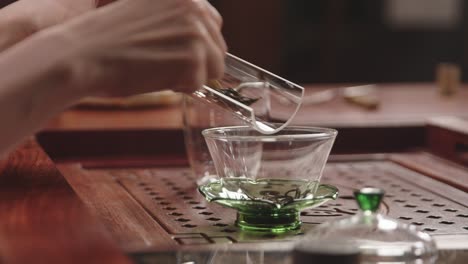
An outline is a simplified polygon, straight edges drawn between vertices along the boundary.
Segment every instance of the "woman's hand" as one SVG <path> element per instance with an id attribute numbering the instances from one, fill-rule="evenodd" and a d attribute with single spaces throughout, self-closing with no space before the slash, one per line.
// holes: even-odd
<path id="1" fill-rule="evenodd" d="M 220 77 L 223 71 L 226 46 L 220 32 L 221 19 L 218 13 L 204 0 L 119 0 L 119 1 L 85 13 L 63 23 L 50 27 L 35 34 L 0 53 L 0 71 L 3 75 L 0 79 L 0 123 L 4 124 L 0 141 L 0 155 L 5 153 L 23 138 L 34 132 L 50 118 L 83 97 L 95 95 L 120 96 L 167 89 L 188 93 L 200 87 L 207 79 Z"/>
<path id="2" fill-rule="evenodd" d="M 73 66 L 75 79 L 85 95 L 122 96 L 166 89 L 187 93 L 199 88 L 209 79 L 222 76 L 224 68 L 224 57 L 226 50 L 226 45 L 221 34 L 221 17 L 213 7 L 205 0 L 122 0 L 88 13 L 62 25 L 43 33 L 62 37 L 73 56 L 69 59 Z"/>

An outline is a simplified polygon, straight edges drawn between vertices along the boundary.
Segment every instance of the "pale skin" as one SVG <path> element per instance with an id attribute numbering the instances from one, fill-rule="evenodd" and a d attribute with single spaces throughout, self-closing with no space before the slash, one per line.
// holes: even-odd
<path id="1" fill-rule="evenodd" d="M 214 8 L 204 0 L 120 0 L 112 2 L 107 0 L 96 2 L 92 0 L 22 0 L 0 10 L 0 121 L 2 128 L 0 139 L 0 154 L 5 154 L 18 142 L 38 129 L 49 119 L 84 97 L 91 96 L 123 96 L 147 92 L 169 89 L 179 92 L 189 93 L 203 85 L 208 79 L 219 78 L 224 70 L 224 55 L 227 48 L 220 31 L 222 22 L 221 18 Z"/>

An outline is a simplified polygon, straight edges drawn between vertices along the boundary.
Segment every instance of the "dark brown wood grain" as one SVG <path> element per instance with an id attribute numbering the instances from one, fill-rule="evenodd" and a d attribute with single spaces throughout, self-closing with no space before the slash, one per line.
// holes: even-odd
<path id="1" fill-rule="evenodd" d="M 175 241 L 166 236 L 161 236 L 164 232 L 161 226 L 154 223 L 154 219 L 136 202 L 115 178 L 112 173 L 104 173 L 101 171 L 84 169 L 78 164 L 61 164 L 59 168 L 76 191 L 85 204 L 100 218 L 110 233 L 114 241 L 120 245 L 125 251 L 132 251 L 136 248 L 143 250 L 146 248 L 152 248 L 155 244 L 168 249 L 175 248 Z"/>
<path id="2" fill-rule="evenodd" d="M 233 222 L 233 212 L 225 213 L 223 208 L 208 203 L 198 194 L 188 169 L 183 138 L 181 109 L 177 106 L 146 109 L 124 110 L 72 109 L 55 118 L 36 138 L 58 166 L 89 211 L 96 215 L 107 229 L 111 240 L 127 252 L 169 250 L 190 244 L 208 246 L 218 243 L 240 242 L 250 238 L 237 235 Z M 433 84 L 397 84 L 381 86 L 381 108 L 371 111 L 348 104 L 339 98 L 320 105 L 305 105 L 294 120 L 295 124 L 336 127 L 340 132 L 334 148 L 334 153 L 399 152 L 427 146 L 440 156 L 450 158 L 446 152 L 437 153 L 451 141 L 440 133 L 431 134 L 435 125 L 426 126 L 426 120 L 438 115 L 465 116 L 468 90 L 464 89 L 454 98 L 439 97 Z M 351 177 L 355 186 L 366 183 L 358 177 L 369 177 L 379 171 L 381 178 L 387 182 L 386 188 L 392 201 L 406 195 L 410 206 L 417 205 L 424 209 L 432 209 L 431 213 L 447 217 L 456 223 L 445 227 L 468 230 L 465 224 L 466 212 L 456 206 L 466 206 L 466 197 L 462 194 L 468 190 L 467 168 L 431 154 L 419 152 L 414 153 L 332 156 L 333 169 L 325 173 L 324 181 L 339 185 L 345 199 L 336 203 L 350 204 Z M 69 231 L 66 226 L 38 234 L 37 241 L 53 238 L 61 243 L 57 248 L 66 253 L 58 256 L 50 249 L 44 250 L 52 256 L 64 258 L 90 251 L 85 257 L 99 257 L 118 256 L 109 253 L 98 256 L 96 252 L 113 252 L 102 250 L 94 244 L 104 239 L 99 245 L 110 245 L 76 196 L 48 159 L 46 163 L 38 162 L 34 153 L 42 153 L 38 147 L 30 144 L 4 162 L 0 168 L 7 169 L 8 174 L 20 175 L 17 182 L 10 179 L 2 189 L 7 193 L 17 190 L 28 198 L 28 203 L 34 204 L 33 215 L 45 214 L 44 219 L 54 218 L 40 223 L 47 230 L 61 221 L 78 226 L 86 222 L 88 227 Z M 417 210 L 394 203 L 391 213 L 399 216 Z M 304 216 L 309 227 L 317 223 L 312 216 L 324 210 L 334 215 L 333 206 Z M 307 94 L 338 86 L 312 86 L 307 88 Z M 8 203 L 9 210 L 22 211 L 29 207 Z M 17 221 L 32 221 L 33 217 L 28 212 L 27 217 L 5 217 Z M 22 234 L 8 225 L 4 227 L 0 216 L 0 230 Z M 445 200 L 450 208 L 436 207 L 438 200 Z M 62 240 L 64 235 L 75 238 L 74 245 Z M 451 190 L 456 190 L 457 196 L 445 197 Z M 434 202 L 422 202 L 422 198 L 433 197 Z M 63 202 L 68 206 L 57 216 Z M 415 197 L 401 190 L 413 190 Z M 392 187 L 392 185 L 411 184 L 407 187 Z M 20 173 L 12 173 L 12 167 L 19 168 Z M 340 213 L 353 212 L 339 207 Z M 426 217 L 413 212 L 415 218 Z M 424 227 L 439 223 L 426 222 Z M 183 215 L 169 214 L 180 211 Z M 0 211 L 4 207 L 0 200 Z M 459 155 L 460 148 L 454 148 Z M 467 144 L 457 139 L 458 143 Z M 87 248 L 92 244 L 93 250 Z"/>
<path id="3" fill-rule="evenodd" d="M 88 207 L 98 215 L 106 225 L 119 245 L 130 253 L 141 252 L 156 252 L 168 249 L 186 249 L 191 246 L 210 250 L 216 245 L 238 244 L 247 243 L 257 248 L 273 241 L 283 241 L 295 238 L 295 232 L 278 235 L 244 232 L 234 225 L 235 211 L 216 204 L 207 202 L 197 190 L 196 176 L 191 174 L 189 167 L 152 167 L 126 168 L 124 164 L 115 163 L 113 168 L 107 161 L 103 164 L 110 167 L 85 168 L 76 163 L 65 163 L 60 165 L 61 170 Z M 468 239 L 468 228 L 466 224 L 468 201 L 463 188 L 454 181 L 446 181 L 437 175 L 451 175 L 462 183 L 467 181 L 468 171 L 442 159 L 422 153 L 413 154 L 367 155 L 350 155 L 331 159 L 325 169 L 321 182 L 337 186 L 340 191 L 339 199 L 331 201 L 317 208 L 307 209 L 300 215 L 304 225 L 298 232 L 306 232 L 318 224 L 335 219 L 353 215 L 357 210 L 357 205 L 352 197 L 353 190 L 367 185 L 385 189 L 386 195 L 379 212 L 409 224 L 415 223 L 435 236 L 456 236 L 460 239 Z"/>
<path id="4" fill-rule="evenodd" d="M 330 101 L 320 104 L 304 104 L 293 121 L 298 124 L 311 124 L 323 126 L 340 127 L 366 128 L 373 127 L 424 127 L 429 119 L 440 116 L 468 117 L 467 107 L 468 97 L 468 86 L 464 85 L 461 87 L 458 93 L 451 97 L 441 96 L 435 83 L 397 83 L 393 84 L 380 84 L 376 85 L 376 93 L 380 101 L 379 109 L 371 110 L 351 104 L 347 103 L 345 99 L 339 96 Z M 340 85 L 335 84 L 331 85 L 306 85 L 306 97 L 312 95 L 314 92 L 343 87 L 352 86 L 344 84 Z"/>
<path id="5" fill-rule="evenodd" d="M 468 192 L 468 170 L 467 168 L 454 163 L 450 161 L 433 155 L 429 153 L 405 153 L 403 154 L 396 154 L 391 156 L 391 160 L 392 160 L 404 166 L 440 181 L 457 188 Z"/>
<path id="6" fill-rule="evenodd" d="M 89 130 L 96 130 L 100 129 L 104 130 L 143 129 L 178 129 L 182 127 L 182 114 L 180 105 L 174 105 L 172 106 L 165 106 L 149 108 L 123 109 L 119 108 L 113 109 L 111 108 L 107 109 L 85 108 L 84 106 L 79 108 L 72 108 L 64 112 L 51 120 L 44 130 L 50 131 Z"/>
<path id="7" fill-rule="evenodd" d="M 379 108 L 372 111 L 349 103 L 339 96 L 323 104 L 303 104 L 292 124 L 337 128 L 339 132 L 333 152 L 338 153 L 397 152 L 412 150 L 425 147 L 426 127 L 427 120 L 439 116 L 468 117 L 466 106 L 468 99 L 468 86 L 463 86 L 455 96 L 448 98 L 439 95 L 435 84 L 427 83 L 408 84 L 401 83 L 397 84 L 382 84 L 377 86 L 380 102 Z M 104 152 L 118 152 L 125 149 L 127 153 L 136 152 L 132 144 L 134 137 L 144 137 L 148 140 L 144 147 L 140 145 L 137 151 L 154 152 L 158 155 L 163 152 L 170 156 L 174 149 L 180 150 L 184 148 L 182 140 L 182 111 L 179 105 L 139 109 L 71 109 L 53 119 L 43 131 L 39 138 L 47 151 L 51 151 L 54 158 L 82 153 L 89 156 L 91 149 L 97 154 Z M 347 85 L 306 85 L 306 96 L 312 95 L 316 92 L 331 89 L 336 89 Z M 169 143 L 156 140 L 156 134 L 168 132 L 175 135 Z M 106 143 L 108 137 L 116 137 L 111 140 L 119 139 L 118 144 Z M 48 138 L 52 138 L 58 145 L 52 146 Z M 281 119 L 281 115 L 275 118 Z"/>
<path id="8" fill-rule="evenodd" d="M 102 225 L 90 214 L 48 157 L 33 140 L 30 140 L 0 162 L 0 259 L 2 263 L 126 263 L 130 262 L 109 238 Z"/>
<path id="9" fill-rule="evenodd" d="M 450 117 L 442 117 L 429 121 L 427 129 L 427 145 L 431 152 L 459 163 L 468 167 L 468 120 L 460 118 Z"/>
<path id="10" fill-rule="evenodd" d="M 394 128 L 415 127 L 424 127 L 429 119 L 438 116 L 449 116 L 468 117 L 467 107 L 468 97 L 468 86 L 464 85 L 456 95 L 448 98 L 439 95 L 435 83 L 399 83 L 395 84 L 378 84 L 377 89 L 380 100 L 380 107 L 373 111 L 346 102 L 343 98 L 337 97 L 330 101 L 320 104 L 304 104 L 294 120 L 294 124 L 302 124 L 343 128 L 353 128 L 386 127 L 390 129 Z M 179 129 L 183 127 L 181 105 L 140 109 L 99 109 L 73 108 L 51 120 L 44 130 L 49 131 L 103 130 L 158 129 Z M 331 84 L 327 85 L 303 85 L 306 89 L 306 97 L 315 93 L 315 92 L 349 86 L 345 84 Z"/>
<path id="11" fill-rule="evenodd" d="M 87 161 L 85 166 L 93 166 L 97 160 L 113 162 L 122 162 L 132 167 L 131 161 L 135 161 L 134 166 L 169 165 L 186 164 L 185 151 L 185 147 L 182 130 L 166 129 L 114 129 L 104 130 L 95 129 L 85 130 L 68 130 L 46 131 L 38 134 L 37 139 L 54 161 L 70 161 L 74 160 Z"/>

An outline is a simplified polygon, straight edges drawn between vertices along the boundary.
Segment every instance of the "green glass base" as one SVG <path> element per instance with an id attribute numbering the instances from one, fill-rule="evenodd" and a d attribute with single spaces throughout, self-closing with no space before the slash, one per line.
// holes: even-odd
<path id="1" fill-rule="evenodd" d="M 241 229 L 251 231 L 256 231 L 276 233 L 282 233 L 287 231 L 299 229 L 301 225 L 300 216 L 300 212 L 293 211 L 289 213 L 283 212 L 280 214 L 268 214 L 264 215 L 258 214 L 249 214 L 238 212 L 237 214 L 236 225 L 240 227 Z"/>
<path id="2" fill-rule="evenodd" d="M 300 228 L 301 224 L 300 217 L 300 211 L 305 209 L 319 206 L 330 200 L 336 199 L 338 195 L 338 189 L 332 185 L 322 184 L 310 187 L 311 191 L 304 193 L 314 193 L 311 195 L 299 199 L 286 195 L 280 197 L 290 199 L 274 199 L 272 200 L 264 199 L 265 195 L 273 193 L 271 186 L 279 186 L 289 190 L 288 182 L 278 180 L 272 183 L 265 184 L 261 181 L 256 182 L 261 188 L 254 188 L 244 193 L 237 191 L 244 189 L 245 191 L 245 186 L 238 187 L 237 185 L 231 186 L 222 181 L 218 181 L 210 182 L 199 187 L 199 191 L 208 201 L 217 203 L 225 207 L 237 210 L 237 218 L 236 223 L 242 230 L 255 231 L 261 231 L 273 233 L 281 233 Z M 293 193 L 288 191 L 289 194 Z"/>

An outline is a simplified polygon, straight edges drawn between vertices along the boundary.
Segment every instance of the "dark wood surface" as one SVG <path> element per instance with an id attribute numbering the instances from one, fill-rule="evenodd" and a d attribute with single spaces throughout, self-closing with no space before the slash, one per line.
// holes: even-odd
<path id="1" fill-rule="evenodd" d="M 375 127 L 407 127 L 424 126 L 429 119 L 434 117 L 443 116 L 468 117 L 468 86 L 461 86 L 457 94 L 452 97 L 447 97 L 441 96 L 435 83 L 416 83 L 410 84 L 406 83 L 398 83 L 394 84 L 382 84 L 376 85 L 376 92 L 380 102 L 379 107 L 375 110 L 371 110 L 348 103 L 342 98 L 338 97 L 326 103 L 314 105 L 303 105 L 294 121 L 301 124 L 314 124 L 322 126 L 341 127 L 360 127 L 364 128 Z M 311 94 L 317 91 L 343 87 L 347 85 L 329 85 L 327 86 L 307 86 L 306 94 Z"/>
<path id="2" fill-rule="evenodd" d="M 100 166 L 95 166 L 97 162 L 88 167 L 86 162 L 61 163 L 58 167 L 90 209 L 98 215 L 120 246 L 130 253 L 182 249 L 194 247 L 209 249 L 223 244 L 264 243 L 293 240 L 316 225 L 331 220 L 356 214 L 357 206 L 352 197 L 353 190 L 363 186 L 372 186 L 385 189 L 387 195 L 379 212 L 406 223 L 415 224 L 438 239 L 450 236 L 455 240 L 468 242 L 468 201 L 466 185 L 460 185 L 468 180 L 468 169 L 454 166 L 449 162 L 426 153 L 415 153 L 403 156 L 397 154 L 360 156 L 332 157 L 325 170 L 322 182 L 338 186 L 341 196 L 335 201 L 331 201 L 320 207 L 304 210 L 301 216 L 303 223 L 302 229 L 281 235 L 243 232 L 234 225 L 235 211 L 224 208 L 214 203 L 209 203 L 197 192 L 196 179 L 187 166 L 143 166 L 128 168 L 126 163 L 109 163 L 105 159 Z M 454 181 L 438 181 L 450 174 Z M 420 159 L 432 159 L 421 168 Z"/>
<path id="3" fill-rule="evenodd" d="M 468 86 L 462 86 L 458 93 L 452 97 L 444 97 L 439 95 L 436 85 L 432 83 L 409 84 L 402 83 L 396 84 L 377 85 L 380 104 L 379 108 L 375 110 L 370 110 L 348 103 L 342 98 L 338 97 L 325 103 L 313 105 L 303 105 L 293 123 L 344 128 L 359 128 L 382 127 L 386 128 L 419 127 L 424 127 L 428 119 L 439 116 L 468 117 Z M 182 125 L 182 114 L 180 105 L 175 105 L 171 107 L 159 107 L 140 109 L 70 109 L 52 120 L 44 130 L 56 130 L 137 129 L 180 129 Z M 307 96 L 323 90 L 341 88 L 349 85 L 305 85 Z"/>
<path id="4" fill-rule="evenodd" d="M 60 164 L 59 168 L 73 187 L 82 200 L 93 213 L 98 216 L 105 225 L 112 236 L 114 241 L 126 252 L 131 252 L 137 250 L 144 250 L 158 245 L 162 248 L 169 249 L 176 249 L 176 243 L 170 236 L 166 236 L 163 227 L 155 222 L 152 216 L 136 201 L 132 197 L 113 176 L 98 170 L 86 170 L 79 164 Z"/>
<path id="5" fill-rule="evenodd" d="M 199 244 L 206 246 L 218 243 L 250 241 L 251 237 L 240 234 L 232 224 L 234 214 L 216 205 L 208 204 L 196 193 L 185 157 L 180 107 L 175 106 L 147 109 L 108 110 L 72 109 L 55 118 L 36 138 L 54 161 L 55 165 L 34 141 L 30 141 L 0 162 L 2 190 L 0 227 L 1 237 L 5 243 L 0 243 L 0 255 L 5 262 L 17 263 L 36 262 L 59 263 L 125 263 L 129 261 L 123 252 L 174 250 L 182 245 Z M 339 128 L 344 141 L 336 143 L 343 153 L 351 152 L 366 144 L 375 148 L 374 152 L 386 152 L 388 145 L 402 144 L 392 150 L 400 151 L 427 146 L 437 154 L 459 162 L 449 155 L 455 150 L 457 157 L 464 156 L 467 134 L 432 122 L 427 130 L 423 120 L 442 115 L 465 117 L 466 88 L 453 98 L 439 97 L 432 84 L 386 86 L 381 92 L 382 104 L 378 110 L 372 112 L 346 103 L 338 98 L 324 104 L 303 107 L 295 122 L 299 124 L 334 126 Z M 458 228 L 461 235 L 468 229 L 466 218 L 468 175 L 466 168 L 431 154 L 419 152 L 402 154 L 334 156 L 324 179 L 340 185 L 340 189 L 345 190 L 365 184 L 362 178 L 381 171 L 382 184 L 395 184 L 384 187 L 388 190 L 403 193 L 409 188 L 407 207 L 398 207 L 398 201 L 391 200 L 383 210 L 395 218 L 408 213 L 420 195 L 433 195 L 433 204 L 418 203 L 449 219 L 445 223 L 426 222 L 416 213 L 410 221 L 423 222 L 431 231 L 437 223 L 434 233 L 442 235 Z M 328 208 L 302 216 L 311 225 L 320 222 L 321 213 L 354 213 L 347 206 L 347 193 L 343 193 L 342 200 L 330 204 Z M 442 148 L 446 139 L 439 131 L 451 133 L 449 138 L 455 138 L 454 148 L 447 152 Z M 173 205 L 181 207 L 190 218 L 188 224 L 183 216 L 171 215 Z M 308 93 L 330 88 L 330 86 L 308 87 Z M 427 131 L 434 131 L 428 138 L 428 146 L 425 140 Z M 197 226 L 203 226 L 203 232 L 193 232 Z M 208 210 L 216 216 L 198 214 Z M 395 186 L 400 184 L 410 184 L 408 188 Z M 437 200 L 444 200 L 444 206 L 438 205 Z M 264 237 L 261 241 L 266 242 L 272 238 Z M 386 183 L 385 179 L 398 182 Z M 177 184 L 184 185 L 177 189 Z"/>
<path id="6" fill-rule="evenodd" d="M 0 258 L 2 263 L 130 263 L 129 259 L 121 252 L 95 217 L 90 214 L 82 202 L 37 143 L 32 140 L 28 141 L 7 157 L 0 161 L 0 216 Z"/>
<path id="7" fill-rule="evenodd" d="M 406 153 L 402 154 L 393 154 L 391 160 L 401 165 L 440 181 L 453 186 L 466 192 L 468 192 L 468 179 L 467 168 L 443 158 L 427 153 Z"/>
<path id="8" fill-rule="evenodd" d="M 428 126 L 427 144 L 432 152 L 452 160 L 468 167 L 468 119 L 464 119 L 451 117 L 444 117 L 442 118 L 436 118 L 429 121 Z"/>
<path id="9" fill-rule="evenodd" d="M 130 130 L 113 131 L 76 131 L 62 138 L 45 133 L 38 138 L 44 147 L 51 146 L 56 150 L 62 148 L 66 152 L 54 151 L 50 152 L 62 172 L 91 210 L 101 218 L 117 242 L 128 252 L 155 252 L 190 246 L 210 248 L 216 244 L 254 242 L 267 242 L 288 237 L 274 236 L 258 237 L 240 232 L 233 224 L 236 215 L 233 211 L 206 202 L 196 190 L 195 178 L 190 171 L 181 144 L 171 148 L 173 141 L 182 141 L 182 135 L 168 130 L 148 130 L 142 135 Z M 352 189 L 367 185 L 382 187 L 388 192 L 382 212 L 400 220 L 416 224 L 437 236 L 456 235 L 463 239 L 468 239 L 467 227 L 468 207 L 468 170 L 464 167 L 442 158 L 426 152 L 407 153 L 351 155 L 331 156 L 324 174 L 323 182 L 337 185 L 341 192 L 340 199 L 322 208 L 307 210 L 303 216 L 304 232 L 316 224 L 328 219 L 354 214 L 356 209 L 351 194 Z M 147 152 L 148 145 L 165 149 L 172 155 L 166 155 L 162 152 Z M 94 155 L 92 145 L 108 146 L 116 142 L 109 153 L 98 147 Z M 80 139 L 81 150 L 72 145 L 73 137 Z M 129 142 L 119 144 L 123 139 L 131 140 L 132 149 L 128 147 Z M 65 145 L 73 146 L 67 151 Z M 139 154 L 138 145 L 142 150 Z"/>
<path id="10" fill-rule="evenodd" d="M 305 104 L 300 110 L 293 122 L 295 124 L 331 127 L 339 130 L 339 135 L 335 143 L 334 153 L 349 153 L 392 152 L 407 151 L 425 147 L 425 128 L 427 120 L 440 116 L 467 117 L 468 87 L 463 86 L 455 96 L 451 97 L 440 96 L 435 84 L 426 83 L 424 84 L 391 84 L 377 86 L 377 91 L 380 102 L 379 109 L 369 110 L 349 103 L 339 96 L 322 104 Z M 72 109 L 52 120 L 43 131 L 49 132 L 53 131 L 57 132 L 111 130 L 143 130 L 147 131 L 162 130 L 182 130 L 182 114 L 180 104 L 167 107 L 160 107 L 141 109 Z M 345 85 L 306 85 L 306 95 L 308 96 L 320 91 L 340 88 Z"/>

